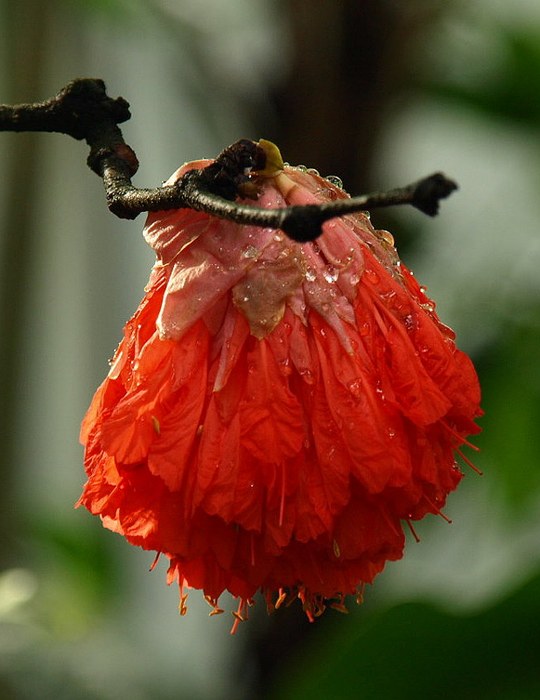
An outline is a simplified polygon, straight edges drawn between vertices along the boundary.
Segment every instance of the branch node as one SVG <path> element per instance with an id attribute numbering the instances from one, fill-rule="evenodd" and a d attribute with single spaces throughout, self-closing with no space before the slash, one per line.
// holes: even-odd
<path id="1" fill-rule="evenodd" d="M 420 180 L 417 184 L 413 192 L 411 204 L 424 213 L 430 216 L 434 216 L 438 213 L 440 200 L 446 198 L 454 191 L 458 189 L 458 185 L 443 174 L 439 172 Z"/>

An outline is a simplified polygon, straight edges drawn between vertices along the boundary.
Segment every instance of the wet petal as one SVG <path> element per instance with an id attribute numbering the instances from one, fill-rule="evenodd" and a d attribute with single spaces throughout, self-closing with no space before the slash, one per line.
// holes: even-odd
<path id="1" fill-rule="evenodd" d="M 187 587 L 200 588 L 217 613 L 217 599 L 225 590 L 240 598 L 236 619 L 242 618 L 253 595 L 261 589 L 271 609 L 298 598 L 310 620 L 330 605 L 343 609 L 345 595 L 360 596 L 363 585 L 373 580 L 387 562 L 402 557 L 404 538 L 401 522 L 439 512 L 463 475 L 455 465 L 455 451 L 478 426 L 480 390 L 472 363 L 455 345 L 453 333 L 439 321 L 434 305 L 398 257 L 391 235 L 374 229 L 365 213 L 327 221 L 317 243 L 294 243 L 280 231 L 239 225 L 183 209 L 149 214 L 144 235 L 158 257 L 142 302 L 127 326 L 107 377 L 96 393 L 81 427 L 88 481 L 78 502 L 133 544 L 162 553 L 170 559 L 169 580 L 177 579 L 184 613 Z M 331 201 L 349 195 L 312 171 L 282 165 L 253 181 L 259 207 L 275 207 Z M 205 167 L 209 160 L 183 165 L 170 182 L 190 169 Z"/>

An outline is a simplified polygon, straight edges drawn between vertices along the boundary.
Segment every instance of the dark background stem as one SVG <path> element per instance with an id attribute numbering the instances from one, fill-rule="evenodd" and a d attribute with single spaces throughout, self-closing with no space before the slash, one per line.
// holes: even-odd
<path id="1" fill-rule="evenodd" d="M 26 202 L 27 192 L 34 192 L 39 173 L 34 165 L 38 160 L 40 136 L 26 132 L 8 140 L 3 145 L 8 176 L 3 183 L 5 202 L 5 227 L 10 234 L 0 237 L 2 248 L 0 256 L 0 350 L 0 423 L 3 437 L 0 455 L 0 530 L 2 537 L 0 551 L 0 565 L 4 567 L 22 563 L 15 561 L 15 548 L 21 520 L 14 507 L 15 476 L 17 472 L 17 446 L 14 441 L 15 427 L 20 417 L 13 408 L 20 404 L 17 400 L 25 359 L 21 352 L 31 286 L 29 282 L 35 260 L 36 242 L 39 230 L 32 218 L 33 209 Z M 21 3 L 8 3 L 8 10 L 12 15 L 10 26 L 19 26 L 17 41 L 6 47 L 13 59 L 14 70 L 9 76 L 9 99 L 16 103 L 26 95 L 40 94 L 42 85 L 41 54 L 44 39 L 46 11 L 40 0 L 27 0 Z"/>

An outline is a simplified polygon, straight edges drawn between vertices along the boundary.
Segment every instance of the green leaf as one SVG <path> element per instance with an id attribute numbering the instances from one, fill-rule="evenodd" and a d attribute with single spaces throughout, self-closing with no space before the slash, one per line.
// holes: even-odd
<path id="1" fill-rule="evenodd" d="M 462 700 L 521 700 L 540 696 L 540 675 L 537 668 L 540 655 L 540 640 L 534 620 L 540 619 L 540 576 L 495 607 L 475 615 L 461 617 L 445 613 L 425 604 L 410 603 L 370 616 L 367 620 L 355 615 L 331 627 L 332 635 L 319 638 L 319 648 L 304 649 L 304 654 L 281 675 L 281 684 L 270 697 L 274 700 L 312 700 L 333 698 L 332 700 L 384 699 L 415 700 L 442 696 Z"/>
<path id="2" fill-rule="evenodd" d="M 528 325 L 507 325 L 505 336 L 476 364 L 481 377 L 485 415 L 481 422 L 483 433 L 474 441 L 481 447 L 481 453 L 475 461 L 489 474 L 493 474 L 502 486 L 504 496 L 509 505 L 520 510 L 529 503 L 534 502 L 540 489 L 540 472 L 538 468 L 540 451 L 540 376 L 538 363 L 540 343 L 540 327 L 532 323 Z"/>
<path id="3" fill-rule="evenodd" d="M 444 82 L 428 81 L 427 88 L 428 92 L 446 100 L 450 100 L 483 112 L 490 116 L 502 118 L 529 126 L 537 126 L 540 122 L 540 32 L 532 30 L 526 31 L 513 28 L 500 28 L 498 33 L 503 59 L 502 66 L 491 78 L 487 78 L 480 83 L 472 83 L 464 68 L 461 82 Z M 478 60 L 483 61 L 482 56 L 478 56 Z"/>

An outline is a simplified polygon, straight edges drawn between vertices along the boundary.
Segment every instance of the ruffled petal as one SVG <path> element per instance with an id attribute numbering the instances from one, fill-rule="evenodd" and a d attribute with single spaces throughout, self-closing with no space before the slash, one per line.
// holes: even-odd
<path id="1" fill-rule="evenodd" d="M 343 609 L 345 595 L 360 596 L 363 585 L 372 581 L 388 561 L 401 558 L 405 539 L 401 522 L 439 512 L 463 475 L 455 464 L 455 452 L 478 428 L 475 421 L 481 414 L 479 384 L 470 359 L 456 348 L 453 332 L 440 322 L 433 303 L 398 257 L 389 234 L 375 230 L 364 213 L 326 222 L 317 243 L 294 243 L 280 231 L 242 226 L 186 209 L 149 214 L 144 235 L 158 256 L 142 302 L 126 327 L 108 375 L 96 393 L 80 428 L 88 479 L 78 503 L 101 518 L 104 526 L 124 536 L 130 543 L 165 554 L 170 559 L 169 580 L 179 581 L 182 612 L 188 587 L 201 589 L 217 613 L 219 597 L 226 590 L 239 598 L 237 620 L 245 616 L 248 603 L 259 589 L 272 609 L 297 598 L 311 620 L 329 605 Z M 311 171 L 287 167 L 281 173 L 257 181 L 259 207 L 276 207 L 332 201 L 349 195 Z M 209 160 L 183 165 L 171 182 L 190 169 L 205 167 Z"/>

